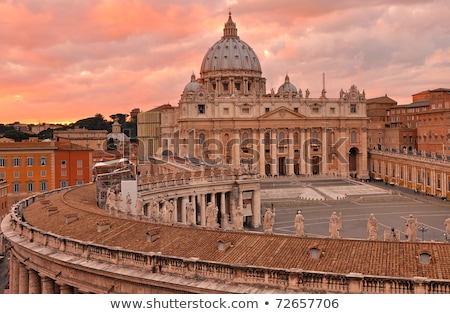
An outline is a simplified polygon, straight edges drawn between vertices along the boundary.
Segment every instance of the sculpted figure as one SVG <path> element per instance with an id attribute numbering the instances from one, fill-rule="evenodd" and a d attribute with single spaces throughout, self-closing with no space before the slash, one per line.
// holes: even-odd
<path id="1" fill-rule="evenodd" d="M 195 210 L 195 209 L 192 202 L 189 202 L 187 205 L 187 224 L 190 225 L 196 225 Z"/>
<path id="2" fill-rule="evenodd" d="M 128 192 L 126 196 L 126 212 L 130 212 L 131 210 L 131 205 L 132 201 L 130 193 Z"/>
<path id="3" fill-rule="evenodd" d="M 329 225 L 329 230 L 330 238 L 339 238 L 339 232 L 341 228 L 341 223 L 339 218 L 335 211 L 333 212 L 330 218 Z"/>
<path id="4" fill-rule="evenodd" d="M 264 226 L 264 233 L 273 233 L 273 226 L 275 218 L 275 213 L 270 210 L 272 209 L 269 208 L 264 209 L 266 210 L 264 217 L 263 228 Z"/>
<path id="5" fill-rule="evenodd" d="M 142 215 L 143 213 L 143 200 L 140 193 L 139 193 L 137 198 L 136 201 L 135 207 L 136 211 L 136 215 Z"/>
<path id="6" fill-rule="evenodd" d="M 150 201 L 149 205 L 150 207 L 150 220 L 154 222 L 158 221 L 159 219 L 159 205 L 154 198 Z"/>
<path id="7" fill-rule="evenodd" d="M 240 206 L 238 206 L 235 211 L 233 217 L 233 224 L 235 229 L 238 230 L 243 230 L 243 214 L 241 209 Z"/>
<path id="8" fill-rule="evenodd" d="M 117 206 L 119 210 L 122 210 L 122 202 L 123 200 L 122 196 L 122 192 L 120 191 L 117 195 L 117 200 L 118 204 Z"/>
<path id="9" fill-rule="evenodd" d="M 449 236 L 450 234 L 450 215 L 444 222 L 444 224 L 447 236 Z"/>
<path id="10" fill-rule="evenodd" d="M 303 236 L 305 235 L 304 228 L 304 218 L 301 210 L 298 210 L 296 215 L 295 217 L 295 221 L 296 235 L 299 236 Z"/>
<path id="11" fill-rule="evenodd" d="M 112 209 L 116 207 L 116 196 L 114 191 L 110 188 L 108 190 L 106 203 L 105 208 L 108 209 Z"/>
<path id="12" fill-rule="evenodd" d="M 212 203 L 213 202 L 208 202 L 206 209 L 206 226 L 208 227 L 215 228 L 217 225 L 217 207 L 214 207 Z"/>
<path id="13" fill-rule="evenodd" d="M 416 218 L 412 216 L 414 215 L 410 214 L 405 223 L 406 229 L 405 233 L 406 233 L 409 242 L 413 242 L 416 241 L 416 237 L 418 228 L 418 223 L 417 218 Z"/>
<path id="14" fill-rule="evenodd" d="M 309 98 L 310 92 L 308 88 L 306 91 L 306 98 Z"/>
<path id="15" fill-rule="evenodd" d="M 174 221 L 174 213 L 175 207 L 173 203 L 173 200 L 169 200 L 171 201 L 166 201 L 166 222 L 173 223 Z"/>
<path id="16" fill-rule="evenodd" d="M 377 229 L 378 231 L 378 223 L 373 213 L 371 213 L 367 223 L 368 240 L 377 240 L 378 238 Z"/>

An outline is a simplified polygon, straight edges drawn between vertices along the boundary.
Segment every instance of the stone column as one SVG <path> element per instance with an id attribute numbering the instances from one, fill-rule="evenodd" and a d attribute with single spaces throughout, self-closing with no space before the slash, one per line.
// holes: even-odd
<path id="1" fill-rule="evenodd" d="M 259 173 L 263 176 L 265 176 L 265 141 L 264 143 L 265 137 L 265 129 L 259 129 Z"/>
<path id="2" fill-rule="evenodd" d="M 287 166 L 288 164 L 287 173 L 289 175 L 294 175 L 294 134 L 294 129 L 293 128 L 289 128 L 288 131 L 288 137 L 287 141 L 288 147 L 288 151 Z"/>
<path id="3" fill-rule="evenodd" d="M 238 169 L 240 169 L 240 136 L 239 129 L 234 129 L 233 131 L 234 139 L 232 149 L 232 162 L 233 168 Z"/>
<path id="4" fill-rule="evenodd" d="M 322 165 L 321 170 L 321 174 L 327 174 L 329 171 L 329 167 L 327 155 L 328 153 L 328 149 L 327 132 L 327 128 L 322 128 L 322 138 L 321 149 L 322 155 L 321 153 L 322 159 L 321 163 Z"/>
<path id="5" fill-rule="evenodd" d="M 252 191 L 252 227 L 257 228 L 260 226 L 261 222 L 261 196 L 259 188 L 256 189 Z"/>
<path id="6" fill-rule="evenodd" d="M 300 173 L 302 174 L 306 174 L 307 172 L 307 158 L 306 153 L 307 151 L 306 146 L 307 146 L 305 142 L 306 140 L 305 128 L 304 130 L 303 127 L 300 131 L 300 161 L 299 159 L 300 167 Z"/>
<path id="7" fill-rule="evenodd" d="M 221 227 L 223 228 L 227 228 L 228 226 L 228 216 L 226 212 L 226 211 L 225 192 L 221 192 L 220 195 L 220 203 L 221 221 Z"/>
<path id="8" fill-rule="evenodd" d="M 10 266 L 11 270 L 10 271 L 11 275 L 10 276 L 11 283 L 10 281 L 10 290 L 12 294 L 18 294 L 19 292 L 19 271 L 20 267 L 19 266 L 19 262 L 15 256 L 14 256 L 11 251 Z"/>
<path id="9" fill-rule="evenodd" d="M 42 287 L 42 293 L 45 294 L 54 294 L 55 292 L 55 287 L 54 280 L 46 276 L 42 276 L 44 277 L 41 277 Z"/>
<path id="10" fill-rule="evenodd" d="M 182 196 L 181 209 L 181 222 L 182 224 L 186 224 L 187 220 L 186 219 L 186 208 L 188 201 L 189 203 L 189 198 L 188 196 L 184 196 L 183 198 Z"/>
<path id="11" fill-rule="evenodd" d="M 19 264 L 19 294 L 28 294 L 29 290 L 29 275 L 28 270 L 24 264 L 20 263 Z"/>
<path id="12" fill-rule="evenodd" d="M 201 226 L 205 226 L 206 224 L 206 204 L 205 195 L 203 194 L 199 194 L 200 200 L 200 224 Z"/>
<path id="13" fill-rule="evenodd" d="M 39 274 L 35 271 L 35 270 L 31 269 L 27 272 L 29 272 L 29 294 L 40 294 L 42 293 L 41 286 L 41 282 Z"/>
<path id="14" fill-rule="evenodd" d="M 59 285 L 59 289 L 61 294 L 73 294 L 74 292 L 74 290 L 72 286 L 65 284 L 57 284 Z"/>
<path id="15" fill-rule="evenodd" d="M 278 149 L 277 134 L 278 134 L 277 129 L 272 129 L 271 135 L 270 152 L 270 162 L 271 172 L 272 176 L 277 175 L 278 175 L 277 162 L 277 147 Z"/>

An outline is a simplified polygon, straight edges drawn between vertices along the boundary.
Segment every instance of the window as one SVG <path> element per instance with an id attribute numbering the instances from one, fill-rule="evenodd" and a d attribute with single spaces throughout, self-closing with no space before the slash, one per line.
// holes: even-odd
<path id="1" fill-rule="evenodd" d="M 206 110 L 205 109 L 205 105 L 203 104 L 198 104 L 198 114 L 205 114 Z"/>
<path id="2" fill-rule="evenodd" d="M 228 91 L 228 85 L 229 87 L 228 83 L 223 83 L 223 87 L 224 91 Z"/>
<path id="3" fill-rule="evenodd" d="M 76 185 L 83 185 L 84 183 L 85 182 L 81 179 L 77 179 L 76 181 Z"/>
<path id="4" fill-rule="evenodd" d="M 315 113 L 319 113 L 319 108 L 312 108 L 312 112 Z"/>
<path id="5" fill-rule="evenodd" d="M 270 108 L 266 107 L 265 110 L 266 113 L 270 112 Z"/>
<path id="6" fill-rule="evenodd" d="M 26 187 L 26 191 L 29 192 L 33 192 L 34 190 L 34 183 L 32 182 L 27 182 Z"/>
<path id="7" fill-rule="evenodd" d="M 27 171 L 27 177 L 29 178 L 33 177 L 33 171 Z"/>
<path id="8" fill-rule="evenodd" d="M 83 160 L 77 160 L 77 167 L 80 168 L 83 166 Z"/>
<path id="9" fill-rule="evenodd" d="M 335 113 L 335 108 L 333 107 L 331 108 L 330 109 L 330 113 L 333 114 Z"/>
<path id="10" fill-rule="evenodd" d="M 223 114 L 226 115 L 230 114 L 229 113 L 229 108 L 224 108 L 223 110 Z"/>
<path id="11" fill-rule="evenodd" d="M 299 141 L 297 140 L 299 139 L 298 134 L 296 131 L 294 134 L 294 144 L 298 144 Z"/>
<path id="12" fill-rule="evenodd" d="M 42 166 L 46 166 L 47 164 L 47 157 L 40 157 L 40 165 Z"/>
<path id="13" fill-rule="evenodd" d="M 429 264 L 431 260 L 431 255 L 427 253 L 421 253 L 420 256 L 420 263 L 423 264 Z"/>
<path id="14" fill-rule="evenodd" d="M 311 248 L 310 253 L 310 257 L 314 259 L 318 259 L 319 257 L 319 249 L 315 248 Z"/>
<path id="15" fill-rule="evenodd" d="M 17 193 L 21 192 L 21 187 L 20 183 L 16 182 L 14 183 L 13 184 L 12 189 L 13 193 Z"/>
<path id="16" fill-rule="evenodd" d="M 26 157 L 26 166 L 34 166 L 34 157 Z"/>
<path id="17" fill-rule="evenodd" d="M 66 181 L 60 181 L 60 188 L 64 188 L 68 186 L 68 182 Z"/>
<path id="18" fill-rule="evenodd" d="M 20 176 L 20 171 L 14 171 L 13 176 L 15 178 L 19 178 Z"/>
<path id="19" fill-rule="evenodd" d="M 350 113 L 356 113 L 356 104 L 351 104 L 350 107 Z"/>
<path id="20" fill-rule="evenodd" d="M 43 170 L 40 172 L 41 176 L 42 177 L 46 177 L 46 170 Z"/>
<path id="21" fill-rule="evenodd" d="M 357 138 L 356 131 L 352 131 L 351 134 L 351 142 L 353 142 L 353 143 L 357 141 Z"/>
<path id="22" fill-rule="evenodd" d="M 61 176 L 67 176 L 67 174 L 66 170 L 62 170 L 61 172 Z"/>
<path id="23" fill-rule="evenodd" d="M 67 161 L 63 160 L 59 163 L 61 164 L 61 168 L 66 168 L 67 166 Z"/>
<path id="24" fill-rule="evenodd" d="M 20 167 L 20 157 L 15 157 L 12 159 L 13 167 Z"/>
<path id="25" fill-rule="evenodd" d="M 3 181 L 6 177 L 6 173 L 4 172 L 0 172 L 0 179 L 3 179 Z"/>
<path id="26" fill-rule="evenodd" d="M 83 170 L 82 169 L 78 169 L 77 171 L 77 175 L 82 176 L 83 174 Z"/>
<path id="27" fill-rule="evenodd" d="M 6 158 L 0 158 L 0 167 L 4 168 L 5 166 L 6 168 L 7 164 Z"/>
<path id="28" fill-rule="evenodd" d="M 46 181 L 41 181 L 40 184 L 40 191 L 48 191 L 48 182 Z"/>
<path id="29" fill-rule="evenodd" d="M 294 110 L 294 112 L 298 113 L 299 112 L 298 107 L 295 107 Z"/>
<path id="30" fill-rule="evenodd" d="M 242 114 L 249 114 L 250 112 L 250 108 L 248 107 L 243 107 L 241 110 Z"/>

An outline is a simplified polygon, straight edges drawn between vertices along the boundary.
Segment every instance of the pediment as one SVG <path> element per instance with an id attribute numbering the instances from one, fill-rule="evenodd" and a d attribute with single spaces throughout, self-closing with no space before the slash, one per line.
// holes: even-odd
<path id="1" fill-rule="evenodd" d="M 301 119 L 305 119 L 306 117 L 305 116 L 290 109 L 286 107 L 282 106 L 283 107 L 278 108 L 263 115 L 259 117 L 259 120 L 272 120 L 277 119 L 277 120 L 281 119 L 292 120 Z"/>

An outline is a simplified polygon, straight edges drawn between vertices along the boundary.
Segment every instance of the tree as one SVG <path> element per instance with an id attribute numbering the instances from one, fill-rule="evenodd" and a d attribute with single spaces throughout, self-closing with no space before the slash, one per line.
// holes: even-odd
<path id="1" fill-rule="evenodd" d="M 101 114 L 97 113 L 94 117 L 87 118 L 79 120 L 73 124 L 74 128 L 76 125 L 76 127 L 85 128 L 89 130 L 106 130 L 111 133 L 111 123 L 105 120 L 103 116 Z"/>
<path id="2" fill-rule="evenodd" d="M 16 142 L 21 142 L 22 140 L 29 139 L 30 135 L 26 133 L 20 131 L 14 130 L 16 129 L 13 129 L 5 131 L 4 136 L 4 137 L 12 139 Z"/>

